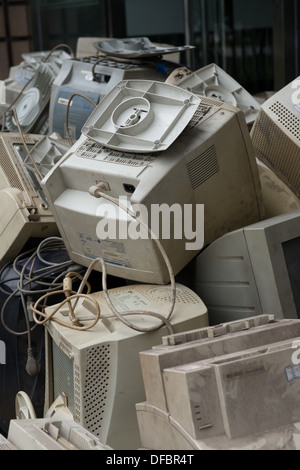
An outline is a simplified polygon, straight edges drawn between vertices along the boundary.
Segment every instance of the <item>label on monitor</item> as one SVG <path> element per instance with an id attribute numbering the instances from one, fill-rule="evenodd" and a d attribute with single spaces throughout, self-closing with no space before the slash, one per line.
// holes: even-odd
<path id="1" fill-rule="evenodd" d="M 97 238 L 93 238 L 89 235 L 80 233 L 79 236 L 80 243 L 82 247 L 85 256 L 89 258 L 95 259 L 99 257 L 103 258 L 105 262 L 111 264 L 128 268 L 131 268 L 129 258 L 126 252 L 124 244 L 115 241 L 107 240 L 100 240 Z"/>
<path id="2" fill-rule="evenodd" d="M 94 142 L 88 139 L 76 150 L 76 155 L 82 158 L 91 159 L 104 162 L 137 167 L 140 166 L 145 166 L 155 161 L 155 157 L 147 155 L 128 153 L 115 151 Z"/>
<path id="3" fill-rule="evenodd" d="M 132 310 L 136 310 L 146 308 L 148 304 L 147 300 L 140 295 L 133 291 L 128 290 L 124 292 L 120 292 L 116 294 L 110 294 L 110 297 L 115 308 L 119 310 L 124 312 Z"/>

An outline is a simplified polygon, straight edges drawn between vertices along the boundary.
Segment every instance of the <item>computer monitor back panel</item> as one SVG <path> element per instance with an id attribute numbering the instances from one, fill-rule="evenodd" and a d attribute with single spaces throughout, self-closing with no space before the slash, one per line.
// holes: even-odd
<path id="1" fill-rule="evenodd" d="M 271 168 L 265 165 L 262 161 L 257 158 L 257 162 L 260 178 L 265 211 L 265 219 L 271 218 L 277 216 L 300 209 L 300 199 L 274 172 Z"/>
<path id="2" fill-rule="evenodd" d="M 175 204 L 179 210 L 179 214 L 183 215 L 185 205 L 192 208 L 192 218 L 195 222 L 195 209 L 204 206 L 204 225 L 199 215 L 197 229 L 199 237 L 175 236 L 171 232 L 163 237 L 157 233 L 176 273 L 183 269 L 202 248 L 229 231 L 260 220 L 263 216 L 263 205 L 258 171 L 248 130 L 242 113 L 235 108 L 212 100 L 204 99 L 187 127 L 169 148 L 162 152 L 134 153 L 107 148 L 90 138 L 82 136 L 59 163 L 42 182 L 44 190 L 71 258 L 83 265 L 89 265 L 91 260 L 100 256 L 106 261 L 109 274 L 141 282 L 169 283 L 169 275 L 154 240 L 147 236 L 121 239 L 118 235 L 119 223 L 127 224 L 127 234 L 135 222 L 114 204 L 103 198 L 97 199 L 89 194 L 89 188 L 104 181 L 109 187 L 108 195 L 116 199 L 123 198 L 130 207 L 140 208 L 143 221 L 151 227 L 152 210 L 163 205 L 171 210 Z M 97 224 L 105 222 L 117 228 L 117 236 L 106 239 L 97 236 Z"/>
<path id="3" fill-rule="evenodd" d="M 95 435 L 104 443 L 116 449 L 137 449 L 140 444 L 140 439 L 136 419 L 135 404 L 144 399 L 145 395 L 138 353 L 162 342 L 162 337 L 170 331 L 164 326 L 146 333 L 134 330 L 113 317 L 107 317 L 110 313 L 102 291 L 91 295 L 101 306 L 102 318 L 90 331 L 82 332 L 65 328 L 54 322 L 49 322 L 46 327 L 46 387 L 45 410 L 62 394 L 66 395 L 69 408 L 75 420 Z M 110 290 L 109 295 L 116 309 L 120 312 L 137 309 L 165 314 L 169 311 L 171 298 L 171 287 L 133 285 Z M 198 326 L 207 326 L 207 310 L 200 298 L 183 286 L 177 285 L 177 300 L 171 323 L 175 331 L 182 332 Z M 130 321 L 145 328 L 159 325 L 159 319 L 142 315 L 129 317 Z M 76 311 L 81 320 L 92 316 L 90 312 L 81 301 Z M 60 311 L 57 315 L 66 320 Z"/>
<path id="4" fill-rule="evenodd" d="M 300 211 L 298 210 L 254 224 L 225 235 L 206 248 L 191 264 L 179 278 L 183 282 L 198 293 L 206 304 L 209 312 L 210 324 L 217 324 L 224 321 L 229 321 L 254 315 L 267 314 L 274 315 L 278 318 L 300 318 L 299 276 L 300 272 Z"/>
<path id="5" fill-rule="evenodd" d="M 297 197 L 300 197 L 300 111 L 298 94 L 297 90 L 299 79 L 298 78 L 267 100 L 262 106 L 256 121 L 251 131 L 251 135 L 256 157 L 261 160 L 274 171 L 283 182 L 287 184 Z"/>

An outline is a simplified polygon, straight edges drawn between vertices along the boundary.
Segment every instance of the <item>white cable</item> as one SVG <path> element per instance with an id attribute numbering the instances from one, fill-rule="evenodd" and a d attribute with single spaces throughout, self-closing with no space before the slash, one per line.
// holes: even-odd
<path id="1" fill-rule="evenodd" d="M 164 325 L 168 328 L 172 335 L 173 329 L 170 320 L 174 310 L 176 301 L 176 285 L 175 278 L 171 264 L 167 255 L 162 245 L 155 234 L 152 231 L 135 213 L 115 199 L 107 195 L 101 191 L 102 187 L 100 183 L 99 187 L 90 188 L 90 192 L 96 197 L 103 198 L 117 205 L 131 217 L 136 220 L 145 227 L 148 232 L 157 245 L 162 256 L 166 264 L 170 277 L 172 292 L 171 306 L 166 316 L 156 312 L 139 310 L 122 312 L 118 312 L 111 301 L 107 287 L 107 274 L 105 261 L 101 258 L 97 258 L 92 261 L 86 272 L 76 293 L 69 297 L 69 305 L 71 309 L 72 317 L 69 325 L 64 322 L 63 325 L 75 330 L 86 330 L 97 324 L 94 322 L 88 327 L 79 326 L 74 324 L 75 309 L 80 297 L 88 297 L 82 294 L 83 290 L 94 267 L 97 263 L 101 263 L 102 273 L 102 289 L 107 303 L 113 315 L 119 319 L 124 324 L 130 328 L 140 332 L 147 332 L 154 331 L 160 328 Z M 152 316 L 161 320 L 157 325 L 151 327 L 145 328 L 135 325 L 124 317 L 139 315 Z M 51 319 L 62 324 L 60 320 L 55 320 L 54 316 L 67 301 L 63 302 L 48 316 L 38 311 L 38 306 L 41 301 L 48 297 L 45 295 L 31 307 L 34 313 L 35 322 L 37 319 L 36 315 L 40 314 L 45 319 L 39 323 L 44 324 Z M 98 321 L 100 318 L 100 314 L 98 310 Z M 70 301 L 74 301 L 73 305 Z"/>
<path id="2" fill-rule="evenodd" d="M 102 258 L 98 258 L 91 263 L 90 271 L 96 263 L 100 262 L 102 266 L 102 287 L 108 305 L 115 316 L 129 327 L 137 331 L 146 332 L 155 330 L 161 327 L 164 323 L 169 322 L 170 319 L 175 307 L 176 297 L 176 285 L 175 278 L 171 264 L 167 255 L 162 245 L 156 236 L 144 221 L 139 218 L 134 212 L 114 198 L 109 196 L 101 191 L 102 186 L 100 182 L 99 186 L 92 187 L 89 192 L 98 198 L 103 198 L 117 205 L 130 216 L 144 226 L 153 240 L 155 241 L 166 264 L 170 278 L 172 290 L 172 299 L 170 309 L 166 317 L 163 316 L 154 312 L 136 311 L 130 311 L 126 312 L 126 315 L 151 315 L 158 317 L 158 315 L 162 322 L 155 327 L 143 328 L 136 326 L 124 318 L 125 314 L 124 313 L 120 314 L 113 305 L 109 296 L 106 281 L 106 268 L 104 260 Z M 84 284 L 82 282 L 78 292 L 80 291 Z"/>

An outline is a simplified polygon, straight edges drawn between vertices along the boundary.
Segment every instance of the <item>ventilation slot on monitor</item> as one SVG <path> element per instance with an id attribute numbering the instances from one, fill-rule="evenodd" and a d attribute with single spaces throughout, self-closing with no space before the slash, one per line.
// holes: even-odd
<path id="1" fill-rule="evenodd" d="M 157 288 L 150 288 L 148 292 L 144 291 L 143 294 L 149 300 L 156 303 L 169 304 L 172 302 L 172 288 L 165 286 L 163 289 Z M 182 304 L 198 304 L 199 300 L 198 296 L 191 291 L 183 290 L 177 286 L 176 291 L 176 302 Z"/>
<path id="2" fill-rule="evenodd" d="M 0 158 L 2 170 L 6 177 L 8 181 L 11 188 L 15 188 L 24 191 L 24 185 L 20 178 L 19 177 L 17 172 L 7 152 L 3 143 L 4 142 L 0 142 Z"/>
<path id="3" fill-rule="evenodd" d="M 60 395 L 65 394 L 67 398 L 68 407 L 71 413 L 74 414 L 74 392 L 73 383 L 74 379 L 73 374 L 73 362 L 64 352 L 60 347 L 59 348 L 53 340 L 52 342 L 52 348 L 53 356 L 52 354 L 53 382 L 53 400 L 57 399 Z"/>
<path id="4" fill-rule="evenodd" d="M 87 352 L 87 357 L 85 381 L 86 384 L 83 395 L 84 403 L 84 427 L 95 435 L 101 438 L 101 431 L 106 408 L 109 398 L 109 389 L 111 366 L 111 353 L 109 345 L 104 345 L 90 348 Z"/>
<path id="5" fill-rule="evenodd" d="M 214 98 L 212 98 L 201 96 L 201 103 L 208 106 L 212 107 L 214 106 L 219 107 L 223 106 L 224 102 Z"/>
<path id="6" fill-rule="evenodd" d="M 277 102 L 270 107 L 270 110 L 277 116 L 278 120 L 278 122 L 288 130 L 296 139 L 300 140 L 300 119 L 299 119 L 289 110 L 283 105 L 281 103 Z"/>
<path id="7" fill-rule="evenodd" d="M 295 193 L 297 197 L 300 197 L 300 174 L 299 170 L 300 160 L 300 155 L 299 146 L 294 142 L 273 122 L 270 119 L 264 112 L 261 112 L 260 118 L 254 126 L 252 136 L 252 141 L 256 157 L 267 165 L 283 182 L 289 186 L 291 190 Z"/>
<path id="8" fill-rule="evenodd" d="M 191 181 L 192 189 L 194 190 L 196 189 L 220 170 L 216 150 L 214 145 L 209 148 L 203 153 L 187 164 L 188 173 Z"/>
<path id="9" fill-rule="evenodd" d="M 207 105 L 201 104 L 197 109 L 194 115 L 190 121 L 186 129 L 188 131 L 192 129 L 198 125 L 202 120 L 207 113 L 208 113 L 211 108 L 209 105 Z"/>

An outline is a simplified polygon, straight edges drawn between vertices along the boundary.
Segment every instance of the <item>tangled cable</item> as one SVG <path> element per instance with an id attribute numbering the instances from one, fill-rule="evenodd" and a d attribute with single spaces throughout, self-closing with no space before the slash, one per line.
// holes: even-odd
<path id="1" fill-rule="evenodd" d="M 26 369 L 30 375 L 37 375 L 39 366 L 35 360 L 32 344 L 32 332 L 38 325 L 37 323 L 30 325 L 28 305 L 27 299 L 31 299 L 34 296 L 57 291 L 62 286 L 64 277 L 70 273 L 75 277 L 74 271 L 77 267 L 80 272 L 84 269 L 80 266 L 74 266 L 74 262 L 64 255 L 65 261 L 59 262 L 48 260 L 46 254 L 53 252 L 57 255 L 57 251 L 66 253 L 66 249 L 63 240 L 58 237 L 51 237 L 42 241 L 37 248 L 28 251 L 21 254 L 13 261 L 12 266 L 15 275 L 7 279 L 1 279 L 0 286 L 4 291 L 4 287 L 8 282 L 17 281 L 15 288 L 8 296 L 2 306 L 1 311 L 1 322 L 4 328 L 11 334 L 18 336 L 27 335 L 28 351 L 28 359 Z M 24 316 L 26 328 L 25 331 L 16 331 L 11 329 L 7 324 L 5 318 L 5 314 L 9 303 L 19 294 Z M 11 264 L 11 262 L 2 268 L 2 276 Z M 3 291 L 7 294 L 9 292 Z"/>
<path id="2" fill-rule="evenodd" d="M 82 280 L 84 279 L 81 275 L 75 272 L 70 272 L 65 277 L 63 281 L 63 289 L 61 290 L 48 293 L 43 296 L 35 303 L 31 303 L 31 309 L 33 313 L 33 318 L 37 324 L 42 325 L 52 320 L 63 326 L 80 331 L 85 331 L 90 329 L 97 324 L 100 318 L 100 313 L 101 313 L 99 304 L 90 296 L 91 290 L 90 286 L 86 280 L 85 284 L 88 288 L 87 294 L 79 293 L 72 290 L 72 281 L 71 276 L 75 276 Z M 78 298 L 84 298 L 93 303 L 96 310 L 95 319 L 88 325 L 83 325 L 77 317 L 76 317 L 72 301 L 80 299 Z M 43 311 L 39 310 L 41 302 L 53 295 L 57 295 L 59 294 L 64 294 L 66 298 L 60 303 L 56 307 L 49 315 L 45 314 Z M 56 314 L 67 303 L 69 310 L 69 316 L 71 320 L 71 324 L 63 321 L 55 316 Z M 39 320 L 37 316 L 43 317 L 43 320 Z"/>
<path id="3" fill-rule="evenodd" d="M 94 187 L 89 190 L 96 197 L 102 197 L 116 204 L 133 218 L 143 225 L 154 240 L 158 247 L 160 252 L 164 259 L 170 276 L 172 292 L 172 298 L 169 311 L 166 316 L 155 312 L 149 312 L 141 310 L 122 312 L 118 312 L 111 301 L 107 287 L 107 273 L 105 261 L 101 258 L 97 258 L 92 261 L 85 274 L 84 277 L 79 276 L 82 280 L 77 292 L 72 291 L 72 287 L 69 281 L 69 275 L 65 277 L 64 290 L 55 292 L 65 294 L 66 299 L 55 308 L 49 315 L 40 310 L 42 301 L 45 300 L 56 293 L 47 293 L 31 306 L 34 316 L 35 321 L 39 324 L 44 324 L 51 320 L 55 321 L 60 324 L 76 330 L 86 330 L 92 328 L 99 320 L 101 314 L 99 304 L 89 294 L 82 294 L 83 290 L 87 283 L 87 279 L 97 263 L 101 263 L 102 275 L 102 289 L 108 306 L 112 313 L 111 317 L 116 317 L 124 324 L 130 328 L 140 332 L 148 332 L 156 330 L 160 328 L 164 325 L 169 329 L 171 335 L 174 333 L 170 320 L 175 307 L 176 297 L 176 286 L 175 277 L 168 257 L 162 245 L 156 236 L 151 230 L 135 213 L 115 199 L 107 195 L 101 191 L 101 187 Z M 87 326 L 84 326 L 75 315 L 75 311 L 77 303 L 80 297 L 86 298 L 93 303 L 96 308 L 96 316 L 93 322 Z M 125 317 L 140 315 L 156 317 L 161 321 L 156 325 L 151 327 L 145 328 L 135 325 Z M 54 317 L 55 315 L 66 303 L 69 308 L 69 316 L 72 323 L 68 323 Z M 39 315 L 44 320 L 37 320 Z M 110 318 L 109 314 L 106 318 Z"/>

